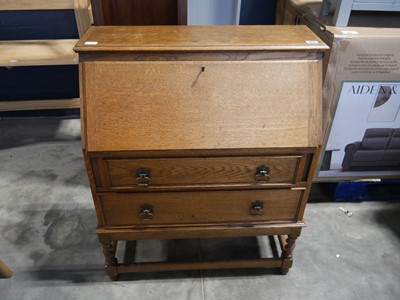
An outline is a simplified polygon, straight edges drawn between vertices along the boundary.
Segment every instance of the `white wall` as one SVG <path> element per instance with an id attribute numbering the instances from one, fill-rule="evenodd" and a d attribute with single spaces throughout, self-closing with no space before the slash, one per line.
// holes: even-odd
<path id="1" fill-rule="evenodd" d="M 188 25 L 232 25 L 237 23 L 237 16 L 240 9 L 240 1 L 236 0 L 188 0 Z"/>

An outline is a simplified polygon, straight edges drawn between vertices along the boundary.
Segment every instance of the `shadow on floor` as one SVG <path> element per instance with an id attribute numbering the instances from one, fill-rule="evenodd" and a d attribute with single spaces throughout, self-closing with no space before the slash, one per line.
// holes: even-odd
<path id="1" fill-rule="evenodd" d="M 257 259 L 261 257 L 278 257 L 279 250 L 273 237 L 239 237 L 237 238 L 205 239 L 162 240 L 138 241 L 130 241 L 126 242 L 124 257 L 123 262 L 127 264 L 137 262 L 162 261 L 171 261 L 175 262 L 190 261 L 205 261 L 235 259 Z M 138 273 L 120 274 L 119 281 L 132 280 L 165 279 L 175 278 L 212 277 L 232 277 L 255 276 L 262 276 L 270 274 L 280 274 L 278 268 L 274 269 L 248 269 L 231 269 L 180 271 L 152 272 L 146 273 Z"/>
<path id="2" fill-rule="evenodd" d="M 51 282 L 56 281 L 60 281 L 79 284 L 86 283 L 102 282 L 106 282 L 110 281 L 101 267 L 100 263 L 99 265 L 89 266 L 82 266 L 81 269 L 78 265 L 73 269 L 69 269 L 64 266 L 56 266 L 52 269 L 40 269 L 27 272 L 23 275 L 25 275 L 35 279 L 31 282 L 37 285 L 52 285 Z"/>
<path id="3" fill-rule="evenodd" d="M 173 279 L 196 278 L 219 278 L 226 277 L 224 278 L 257 277 L 269 275 L 273 275 L 282 276 L 278 269 L 271 268 L 267 269 L 259 268 L 261 269 L 228 269 L 206 270 L 173 271 L 158 272 L 138 273 L 132 273 L 120 274 L 117 281 L 130 281 L 153 280 L 169 280 Z"/>
<path id="4" fill-rule="evenodd" d="M 334 201 L 334 197 L 337 186 L 337 183 L 313 183 L 311 187 L 311 189 L 308 201 L 309 203 L 330 202 Z"/>
<path id="5" fill-rule="evenodd" d="M 386 204 L 386 208 L 380 210 L 376 212 L 375 217 L 377 222 L 388 227 L 400 240 L 400 223 L 399 219 L 400 213 L 400 202 L 387 202 Z"/>
<path id="6" fill-rule="evenodd" d="M 47 142 L 61 141 L 66 140 L 80 140 L 80 122 L 79 117 L 68 117 L 62 118 L 56 117 L 58 118 L 10 118 L 0 119 L 0 149 L 4 149 L 26 145 Z"/>

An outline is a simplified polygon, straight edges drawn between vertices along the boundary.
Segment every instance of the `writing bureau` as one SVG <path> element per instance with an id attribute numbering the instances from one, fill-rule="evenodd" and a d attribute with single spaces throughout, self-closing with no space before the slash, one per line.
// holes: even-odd
<path id="1" fill-rule="evenodd" d="M 311 184 L 321 137 L 321 66 L 322 52 L 328 47 L 304 26 L 182 26 L 116 27 L 91 27 L 75 47 L 80 61 L 82 139 L 83 151 L 98 220 L 97 235 L 103 246 L 107 273 L 112 280 L 124 272 L 184 269 L 266 267 L 278 267 L 285 275 L 291 266 L 295 241 L 304 225 L 303 216 Z M 168 262 L 119 264 L 115 255 L 118 240 L 212 238 L 261 235 L 278 235 L 282 249 L 281 257 L 239 261 Z"/>

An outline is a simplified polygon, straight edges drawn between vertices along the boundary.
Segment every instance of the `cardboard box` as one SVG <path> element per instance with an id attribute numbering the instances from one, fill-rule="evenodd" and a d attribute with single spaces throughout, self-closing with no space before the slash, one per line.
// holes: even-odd
<path id="1" fill-rule="evenodd" d="M 369 13 L 352 14 L 348 27 L 330 27 L 332 16 L 320 17 L 319 13 L 322 2 L 292 0 L 278 1 L 277 14 L 284 12 L 277 21 L 286 24 L 304 24 L 311 28 L 331 49 L 324 57 L 324 67 L 323 104 L 325 132 L 322 153 L 319 164 L 316 181 L 357 179 L 400 178 L 400 21 L 399 14 L 389 14 L 382 18 L 383 14 L 374 14 L 377 18 L 369 17 Z M 354 28 L 353 24 L 364 25 Z"/>
<path id="2" fill-rule="evenodd" d="M 288 24 L 292 25 L 306 21 L 303 19 L 312 19 L 314 23 L 318 23 L 324 26 L 333 26 L 334 5 L 332 6 L 328 16 L 323 16 L 321 14 L 322 0 L 277 0 L 276 7 L 275 23 L 279 25 Z M 352 11 L 348 23 L 348 27 L 368 27 L 391 28 L 400 28 L 400 12 L 374 11 Z"/>

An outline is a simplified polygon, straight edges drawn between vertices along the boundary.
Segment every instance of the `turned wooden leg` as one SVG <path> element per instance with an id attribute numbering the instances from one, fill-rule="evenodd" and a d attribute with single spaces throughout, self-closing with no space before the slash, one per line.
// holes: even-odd
<path id="1" fill-rule="evenodd" d="M 8 278 L 12 277 L 13 273 L 1 259 L 0 261 L 0 275 L 1 273 L 4 277 Z"/>
<path id="2" fill-rule="evenodd" d="M 109 243 L 102 243 L 103 247 L 103 252 L 105 259 L 105 269 L 107 274 L 111 280 L 116 280 L 118 277 L 118 268 L 117 270 L 118 261 L 116 257 L 115 258 L 117 243 L 117 241 L 113 241 Z"/>
<path id="3" fill-rule="evenodd" d="M 280 269 L 281 274 L 286 275 L 288 272 L 293 263 L 293 251 L 295 247 L 295 242 L 299 235 L 289 235 L 286 240 L 286 243 L 282 252 L 282 258 L 283 260 L 282 265 Z"/>

